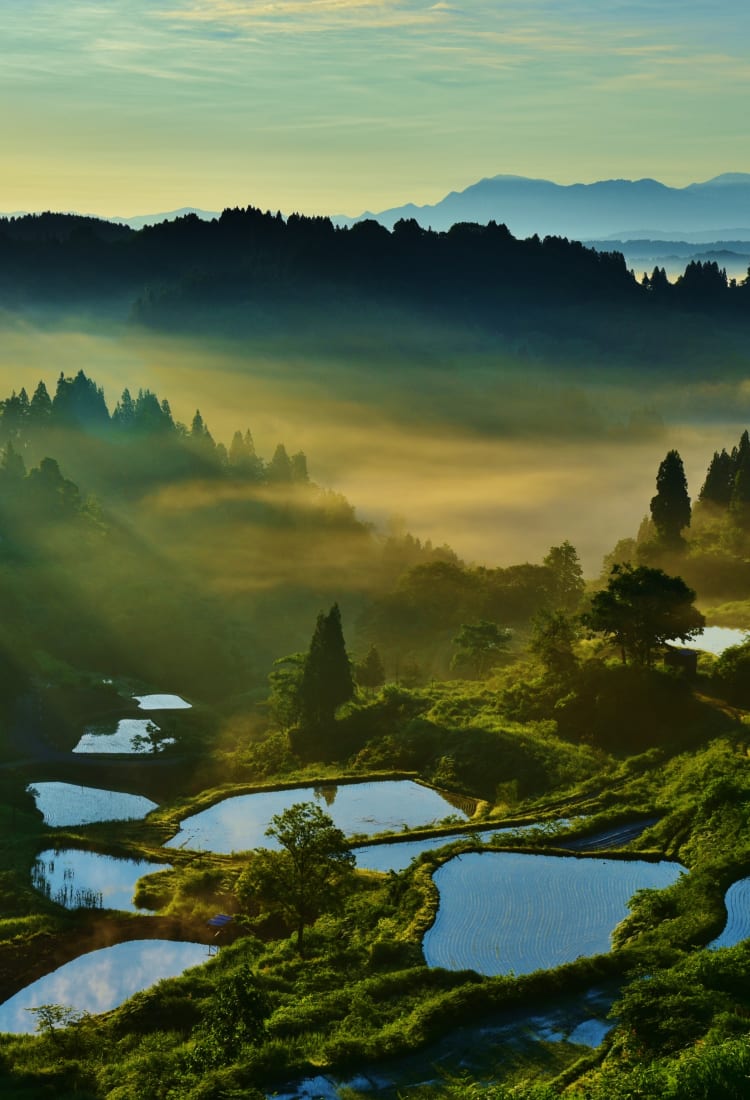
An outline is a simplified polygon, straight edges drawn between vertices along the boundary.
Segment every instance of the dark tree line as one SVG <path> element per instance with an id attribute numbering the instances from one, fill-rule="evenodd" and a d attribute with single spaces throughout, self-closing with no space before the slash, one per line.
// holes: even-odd
<path id="1" fill-rule="evenodd" d="M 0 401 L 0 443 L 5 442 L 5 462 L 25 473 L 23 452 L 37 449 L 61 433 L 82 433 L 96 440 L 120 444 L 130 442 L 144 451 L 150 443 L 159 445 L 160 453 L 169 446 L 194 459 L 184 463 L 184 473 L 191 474 L 220 473 L 253 481 L 273 483 L 307 483 L 309 479 L 306 456 L 301 452 L 289 455 L 284 445 L 279 443 L 270 461 L 266 462 L 257 454 L 250 430 L 235 432 L 229 447 L 215 441 L 198 409 L 189 427 L 175 420 L 168 400 L 160 400 L 150 389 L 139 389 L 135 397 L 125 388 L 112 413 L 108 409 L 102 389 L 80 369 L 74 377 L 59 375 L 53 397 L 41 380 L 30 399 L 25 388 Z M 176 473 L 172 463 L 168 472 Z"/>
<path id="2" fill-rule="evenodd" d="M 250 206 L 229 209 L 209 222 L 191 214 L 137 230 L 94 219 L 52 213 L 0 220 L 0 288 L 6 305 L 22 304 L 26 301 L 127 298 L 139 321 L 159 323 L 177 310 L 185 320 L 191 303 L 225 306 L 239 302 L 265 310 L 317 308 L 324 302 L 380 301 L 408 307 L 449 308 L 453 315 L 487 321 L 508 315 L 509 304 L 529 307 L 610 305 L 695 311 L 735 310 L 745 317 L 750 303 L 750 283 L 730 281 L 714 261 L 692 261 L 674 285 L 658 267 L 639 282 L 619 252 L 600 252 L 560 236 L 515 238 L 504 224 L 458 223 L 442 233 L 421 227 L 414 219 L 402 219 L 390 230 L 369 219 L 344 229 L 327 218 L 277 214 Z"/>

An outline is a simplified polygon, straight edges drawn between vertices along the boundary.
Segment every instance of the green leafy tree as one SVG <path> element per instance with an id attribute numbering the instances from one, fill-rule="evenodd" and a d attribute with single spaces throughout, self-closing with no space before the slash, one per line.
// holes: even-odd
<path id="1" fill-rule="evenodd" d="M 455 669 L 469 668 L 477 678 L 483 677 L 498 661 L 507 650 L 513 633 L 509 629 L 491 621 L 481 620 L 474 624 L 462 624 L 459 632 L 453 640 L 456 651 L 450 666 Z"/>
<path id="2" fill-rule="evenodd" d="M 558 609 L 558 611 L 542 611 L 532 622 L 532 635 L 529 645 L 530 651 L 537 656 L 550 674 L 563 677 L 573 671 L 577 665 L 574 649 L 579 630 L 578 621 Z"/>
<path id="3" fill-rule="evenodd" d="M 302 716 L 301 695 L 301 686 L 305 667 L 306 653 L 294 653 L 275 660 L 269 678 L 270 693 L 269 702 L 273 715 L 282 729 L 287 729 L 296 724 Z"/>
<path id="4" fill-rule="evenodd" d="M 265 1035 L 265 1021 L 270 1012 L 268 1001 L 247 964 L 243 964 L 238 972 L 220 978 L 206 1008 L 203 1019 L 192 1035 L 195 1042 L 191 1058 L 192 1068 L 198 1070 L 210 1069 L 236 1061 L 243 1047 L 258 1044 Z"/>
<path id="5" fill-rule="evenodd" d="M 351 883 L 355 861 L 343 833 L 315 803 L 295 803 L 282 813 L 274 816 L 265 834 L 277 842 L 279 850 L 259 849 L 254 853 L 250 865 L 239 878 L 236 888 L 238 899 L 245 908 L 258 901 L 269 911 L 277 914 L 296 931 L 297 948 L 302 953 L 304 928 L 315 922 L 322 913 L 336 910 Z"/>
<path id="6" fill-rule="evenodd" d="M 552 546 L 544 559 L 544 564 L 551 572 L 551 597 L 553 609 L 570 612 L 578 610 L 585 588 L 582 569 L 576 548 L 566 539 L 560 546 Z"/>
<path id="7" fill-rule="evenodd" d="M 318 728 L 332 722 L 339 706 L 353 698 L 355 690 L 351 666 L 346 650 L 338 604 L 334 604 L 328 614 L 320 613 L 305 662 L 299 690 L 300 712 L 303 725 Z"/>
<path id="8" fill-rule="evenodd" d="M 599 592 L 592 598 L 590 611 L 585 617 L 586 624 L 594 630 L 610 635 L 620 648 L 624 664 L 630 659 L 638 665 L 652 666 L 655 649 L 672 640 L 686 641 L 700 634 L 705 624 L 704 616 L 694 607 L 695 593 L 681 577 L 668 575 L 660 569 L 645 566 L 615 565 L 612 570 L 606 589 Z"/>
<path id="9" fill-rule="evenodd" d="M 671 450 L 659 466 L 656 482 L 657 494 L 651 499 L 650 510 L 659 540 L 666 547 L 677 548 L 683 545 L 682 531 L 690 525 L 691 517 L 691 506 L 682 459 L 676 450 Z"/>

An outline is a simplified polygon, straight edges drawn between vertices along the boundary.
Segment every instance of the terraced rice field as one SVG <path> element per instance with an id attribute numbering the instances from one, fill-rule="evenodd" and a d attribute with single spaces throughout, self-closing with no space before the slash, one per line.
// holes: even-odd
<path id="1" fill-rule="evenodd" d="M 163 940 L 142 940 L 122 943 L 82 955 L 33 983 L 0 1005 L 0 1032 L 31 1033 L 36 1029 L 36 1020 L 31 1008 L 57 1003 L 78 1012 L 101 1013 L 112 1009 L 137 992 L 147 988 L 164 978 L 178 975 L 188 968 L 206 962 L 208 949 L 204 944 Z"/>
<path id="2" fill-rule="evenodd" d="M 100 821 L 135 820 L 143 818 L 158 805 L 154 802 L 141 796 L 63 782 L 51 781 L 31 784 L 37 807 L 43 815 L 45 824 L 54 827 L 82 825 Z"/>
<path id="3" fill-rule="evenodd" d="M 386 873 L 404 870 L 415 859 L 425 852 L 432 851 L 460 840 L 490 844 L 496 839 L 507 836 L 510 841 L 515 835 L 520 838 L 529 833 L 546 833 L 552 838 L 556 831 L 570 825 L 569 819 L 559 819 L 545 823 L 536 823 L 523 826 L 503 827 L 478 833 L 459 832 L 448 835 L 412 841 L 399 841 L 374 845 L 363 846 L 353 849 L 358 868 Z"/>
<path id="4" fill-rule="evenodd" d="M 436 921 L 424 938 L 423 949 L 427 964 L 453 970 L 472 969 L 486 975 L 529 973 L 609 951 L 612 931 L 627 915 L 627 901 L 639 888 L 663 888 L 674 882 L 686 869 L 675 863 L 550 856 L 519 853 L 469 853 L 448 861 L 433 875 L 441 897 Z"/>
<path id="5" fill-rule="evenodd" d="M 750 936 L 750 877 L 746 877 L 732 884 L 725 895 L 725 903 L 727 911 L 727 922 L 721 934 L 708 945 L 709 949 L 733 946 Z"/>
<path id="6" fill-rule="evenodd" d="M 244 851 L 261 846 L 273 848 L 279 845 L 265 834 L 273 815 L 281 813 L 297 802 L 316 801 L 346 835 L 370 835 L 425 826 L 449 816 L 468 818 L 468 813 L 459 811 L 438 792 L 428 787 L 407 781 L 378 781 L 341 785 L 329 784 L 321 786 L 270 791 L 230 797 L 205 810 L 184 819 L 176 836 L 167 842 L 166 847 L 218 852 Z"/>
<path id="7" fill-rule="evenodd" d="M 69 909 L 82 908 L 108 908 L 134 912 L 139 912 L 132 899 L 138 878 L 171 867 L 167 864 L 118 858 L 92 851 L 74 849 L 58 850 L 49 849 L 39 854 L 32 869 L 32 885 L 53 901 Z"/>

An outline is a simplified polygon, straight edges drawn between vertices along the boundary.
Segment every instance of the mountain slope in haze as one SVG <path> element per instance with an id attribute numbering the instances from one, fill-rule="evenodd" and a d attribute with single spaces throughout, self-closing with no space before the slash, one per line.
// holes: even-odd
<path id="1" fill-rule="evenodd" d="M 184 207 L 171 211 L 154 214 L 136 215 L 128 217 L 112 217 L 105 220 L 129 227 L 136 230 L 166 221 L 170 221 L 189 215 L 194 215 L 203 220 L 209 221 L 220 216 L 218 212 L 191 207 Z"/>
<path id="2" fill-rule="evenodd" d="M 192 207 L 183 207 L 172 211 L 153 214 L 136 215 L 128 217 L 93 215 L 81 215 L 74 212 L 39 212 L 17 211 L 0 215 L 0 220 L 6 221 L 31 223 L 42 218 L 70 219 L 70 224 L 87 222 L 100 227 L 103 222 L 136 230 L 193 214 L 202 220 L 208 221 L 219 217 L 219 213 Z"/>
<path id="3" fill-rule="evenodd" d="M 504 174 L 484 179 L 459 192 L 452 192 L 435 205 L 417 206 L 411 203 L 374 214 L 368 212 L 356 218 L 335 217 L 336 224 L 344 225 L 371 218 L 390 228 L 399 220 L 414 218 L 422 227 L 443 230 L 458 222 L 476 222 L 484 224 L 491 220 L 504 223 L 515 236 L 560 235 L 575 239 L 600 238 L 608 235 L 645 237 L 666 234 L 681 238 L 687 234 L 708 231 L 718 239 L 725 235 L 750 239 L 750 174 L 727 173 L 702 183 L 695 183 L 683 188 L 671 188 L 653 179 L 600 181 L 589 184 L 560 185 L 546 180 Z M 727 232 L 726 226 L 748 227 Z"/>

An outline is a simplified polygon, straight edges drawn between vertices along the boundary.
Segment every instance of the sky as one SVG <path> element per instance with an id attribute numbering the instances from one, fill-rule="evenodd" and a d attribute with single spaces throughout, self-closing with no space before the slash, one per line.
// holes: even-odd
<path id="1" fill-rule="evenodd" d="M 0 0 L 0 147 L 3 151 L 0 211 L 56 209 L 125 217 L 191 206 L 214 210 L 247 204 L 289 212 L 357 214 L 409 202 L 433 202 L 486 176 L 505 173 L 544 177 L 561 183 L 650 176 L 677 187 L 728 171 L 749 171 L 750 9 L 745 0 L 621 2 L 614 0 L 164 0 Z"/>

